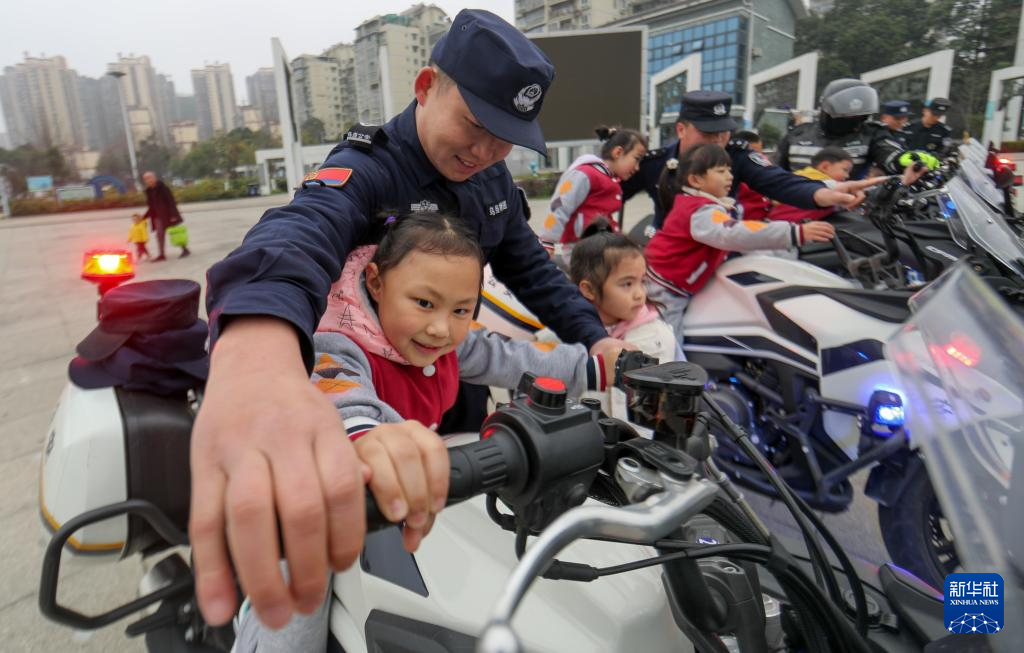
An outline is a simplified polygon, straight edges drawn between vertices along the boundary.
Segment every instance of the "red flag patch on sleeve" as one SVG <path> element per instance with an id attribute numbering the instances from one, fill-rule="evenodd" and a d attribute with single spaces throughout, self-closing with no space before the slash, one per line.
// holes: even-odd
<path id="1" fill-rule="evenodd" d="M 315 173 L 307 176 L 306 181 L 316 180 L 327 186 L 338 188 L 342 187 L 351 177 L 353 170 L 349 168 L 327 167 L 329 168 L 322 168 Z"/>

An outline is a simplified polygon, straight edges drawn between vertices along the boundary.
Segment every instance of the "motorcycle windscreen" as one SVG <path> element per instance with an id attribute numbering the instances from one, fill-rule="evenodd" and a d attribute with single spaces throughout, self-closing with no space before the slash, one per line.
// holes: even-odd
<path id="1" fill-rule="evenodd" d="M 926 465 L 943 510 L 953 530 L 957 549 L 967 573 L 1001 573 L 1006 585 L 1005 604 L 1018 611 L 1022 594 L 1019 576 L 1024 569 L 1024 522 L 1019 515 L 1024 495 L 1024 321 L 963 262 L 951 269 L 914 300 L 915 313 L 888 346 L 891 358 L 895 361 L 909 407 L 907 424 L 912 440 L 922 448 Z M 1012 638 L 995 636 L 989 640 L 994 646 L 1002 644 L 1012 650 Z"/>
<path id="2" fill-rule="evenodd" d="M 1001 263 L 1020 276 L 1024 277 L 1024 246 L 1017 235 L 1007 224 L 1004 217 L 986 205 L 963 180 L 958 177 L 947 182 L 949 197 L 953 204 L 950 221 L 959 220 L 970 239 L 982 247 Z"/>

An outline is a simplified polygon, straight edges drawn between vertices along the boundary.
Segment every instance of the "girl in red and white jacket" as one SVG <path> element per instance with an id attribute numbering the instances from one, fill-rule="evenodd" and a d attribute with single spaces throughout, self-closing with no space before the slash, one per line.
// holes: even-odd
<path id="1" fill-rule="evenodd" d="M 648 267 L 646 280 L 649 298 L 663 306 L 663 317 L 682 341 L 683 314 L 691 296 L 705 286 L 730 252 L 796 248 L 807 242 L 824 242 L 834 237 L 834 227 L 826 222 L 799 224 L 743 220 L 728 194 L 732 184 L 731 158 L 722 147 L 711 144 L 701 144 L 688 149 L 678 162 L 669 161 L 658 185 L 664 193 L 676 193 L 662 229 L 657 232 L 645 249 Z"/>
<path id="2" fill-rule="evenodd" d="M 430 211 L 385 220 L 379 244 L 357 248 L 348 257 L 338 281 L 333 284 L 326 309 L 313 339 L 317 359 L 311 379 L 338 410 L 358 455 L 368 470 L 368 485 L 386 518 L 396 523 L 404 520 L 403 536 L 407 550 L 415 551 L 446 499 L 449 463 L 443 441 L 433 432 L 444 413 L 455 404 L 460 379 L 483 385 L 515 387 L 525 371 L 562 380 L 570 396 L 578 397 L 588 391 L 605 390 L 611 383 L 617 356 L 591 356 L 582 344 L 554 345 L 511 340 L 478 327 L 472 320 L 481 287 L 484 255 L 476 238 L 459 219 Z M 323 650 L 326 645 L 329 595 L 315 614 L 297 619 L 278 632 L 263 628 L 250 614 L 243 617 L 236 646 L 239 652 Z"/>
<path id="3" fill-rule="evenodd" d="M 596 131 L 603 144 L 599 156 L 588 154 L 577 158 L 561 176 L 551 201 L 549 211 L 543 223 L 540 238 L 543 245 L 553 254 L 567 256 L 573 244 L 594 229 L 618 231 L 616 216 L 623 206 L 621 183 L 636 173 L 647 149 L 647 140 L 640 132 L 630 129 L 600 127 Z"/>

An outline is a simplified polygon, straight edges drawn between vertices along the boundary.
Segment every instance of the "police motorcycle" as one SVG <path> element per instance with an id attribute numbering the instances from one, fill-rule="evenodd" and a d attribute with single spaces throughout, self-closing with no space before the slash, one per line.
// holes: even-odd
<path id="1" fill-rule="evenodd" d="M 558 380 L 525 376 L 514 399 L 487 418 L 479 437 L 451 445 L 449 505 L 415 556 L 402 552 L 397 531 L 386 523 L 367 494 L 370 535 L 358 565 L 337 577 L 332 588 L 331 625 L 332 651 L 621 651 L 878 651 L 963 650 L 976 641 L 948 636 L 939 593 L 895 565 L 874 568 L 851 561 L 810 507 L 770 466 L 751 432 L 734 421 L 701 366 L 683 361 L 654 366 L 640 353 L 622 357 L 616 378 L 627 391 L 633 422 L 653 428 L 653 439 L 637 438 L 630 424 L 604 417 L 595 402 L 570 400 Z M 55 522 L 40 578 L 40 609 L 45 616 L 65 626 L 91 630 L 133 615 L 142 617 L 127 627 L 127 635 L 144 635 L 150 651 L 223 651 L 232 647 L 233 629 L 206 625 L 196 607 L 187 551 L 188 438 L 195 401 L 148 400 L 112 387 L 112 411 L 84 395 L 62 402 L 54 419 L 43 463 L 44 484 L 40 501 Z M 1006 507 L 1020 459 L 1012 450 L 1021 439 L 1024 366 L 1018 347 L 1024 328 L 983 285 L 969 305 L 989 308 L 976 322 L 955 321 L 956 333 L 932 326 L 963 286 L 977 283 L 969 271 L 960 270 L 941 287 L 921 294 L 922 316 L 904 327 L 902 371 L 935 386 L 948 376 L 930 357 L 971 368 L 982 361 L 994 366 L 968 370 L 972 394 L 998 423 L 951 457 L 938 441 L 943 430 L 967 430 L 935 409 L 937 388 L 930 388 L 924 400 L 908 392 L 930 417 L 929 470 L 934 475 L 975 455 L 991 489 L 981 498 L 957 474 L 941 485 L 940 500 L 994 500 Z M 99 615 L 86 615 L 58 601 L 62 554 L 105 551 L 115 560 L 142 556 L 149 562 L 140 597 Z M 714 442 L 728 440 L 744 451 L 771 481 L 803 532 L 804 542 L 784 542 L 768 531 L 713 461 Z M 999 540 L 986 530 L 957 537 L 962 546 L 993 548 Z M 962 414 L 949 387 L 950 415 L 976 420 L 974 413 Z M 985 557 L 964 558 L 979 571 L 993 569 Z M 981 519 L 998 515 L 991 510 L 956 514 Z M 1009 635 L 990 642 L 995 650 L 1014 641 Z M 950 341 L 964 349 L 959 356 L 947 353 Z M 997 328 L 995 336 L 977 330 Z"/>
<path id="2" fill-rule="evenodd" d="M 1005 166 L 994 173 L 986 162 L 987 154 L 973 138 L 961 147 L 958 154 L 948 158 L 938 168 L 927 173 L 892 208 L 898 222 L 887 229 L 888 234 L 871 221 L 850 212 L 839 212 L 829 220 L 837 227 L 837 236 L 851 255 L 885 257 L 888 235 L 894 239 L 898 258 L 906 274 L 893 276 L 881 282 L 891 287 L 902 287 L 904 283 L 919 284 L 933 280 L 963 257 L 969 256 L 976 273 L 988 278 L 1005 277 L 1005 287 L 1019 286 L 1022 280 L 1014 260 L 1014 251 L 1006 252 L 997 242 L 1004 236 L 1015 237 L 1019 234 L 1021 220 L 1005 196 L 1007 177 Z M 975 211 L 986 214 L 991 226 L 987 231 L 998 232 L 998 237 L 978 240 L 975 234 L 965 233 L 962 220 L 957 219 L 955 204 L 950 196 L 950 186 Z M 801 249 L 800 259 L 844 276 L 853 276 L 835 247 L 828 244 L 812 244 Z"/>
<path id="3" fill-rule="evenodd" d="M 1024 246 L 982 193 L 994 189 L 972 153 L 966 153 L 959 170 L 949 175 L 925 197 L 919 187 L 903 188 L 895 177 L 870 195 L 865 222 L 879 235 L 882 245 L 858 251 L 842 236 L 832 244 L 841 275 L 801 261 L 760 254 L 740 256 L 723 263 L 712 280 L 691 302 L 684 317 L 683 350 L 687 359 L 706 368 L 712 385 L 708 388 L 734 421 L 752 433 L 756 444 L 800 496 L 818 511 L 843 512 L 856 498 L 850 476 L 870 468 L 865 494 L 878 503 L 881 534 L 892 561 L 935 586 L 960 565 L 948 521 L 937 502 L 916 443 L 900 428 L 909 415 L 887 345 L 909 314 L 910 276 L 900 248 L 907 206 L 916 211 L 922 201 L 941 208 L 944 222 L 933 222 L 958 244 L 958 251 L 989 284 L 1020 305 L 1024 286 Z M 541 326 L 506 290 L 485 286 L 482 319 L 490 329 L 526 339 Z M 769 496 L 778 496 L 772 482 L 743 451 L 725 437 L 714 454 L 719 467 L 737 483 Z"/>

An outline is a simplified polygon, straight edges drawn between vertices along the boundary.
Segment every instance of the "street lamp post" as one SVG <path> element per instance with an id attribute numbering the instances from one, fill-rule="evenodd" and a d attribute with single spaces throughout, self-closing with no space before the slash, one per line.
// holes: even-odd
<path id="1" fill-rule="evenodd" d="M 119 101 L 126 135 L 131 169 L 133 190 L 138 191 L 138 184 L 139 176 L 134 141 L 122 86 L 120 78 L 124 77 L 125 73 L 121 71 L 110 71 L 106 74 L 116 79 L 117 84 Z"/>

